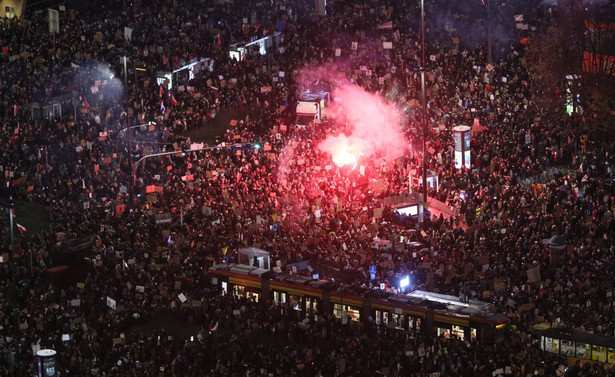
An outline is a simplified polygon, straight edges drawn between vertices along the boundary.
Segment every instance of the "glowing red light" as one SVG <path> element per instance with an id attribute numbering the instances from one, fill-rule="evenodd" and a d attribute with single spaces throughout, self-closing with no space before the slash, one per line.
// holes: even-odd
<path id="1" fill-rule="evenodd" d="M 335 152 L 333 156 L 332 157 L 333 162 L 340 167 L 347 165 L 356 166 L 357 164 L 357 156 L 347 150 L 340 150 L 336 152 Z"/>

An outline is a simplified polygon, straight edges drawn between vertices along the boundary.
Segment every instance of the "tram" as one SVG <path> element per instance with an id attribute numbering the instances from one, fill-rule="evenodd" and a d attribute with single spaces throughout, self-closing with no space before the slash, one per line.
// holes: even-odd
<path id="1" fill-rule="evenodd" d="M 370 289 L 351 286 L 337 286 L 325 280 L 321 280 L 295 274 L 280 273 L 252 266 L 231 263 L 213 265 L 208 271 L 211 283 L 219 288 L 223 294 L 230 294 L 240 297 L 250 298 L 258 302 L 285 304 L 293 307 L 299 320 L 309 316 L 315 319 L 326 314 L 333 315 L 344 323 L 368 323 L 431 336 L 435 335 L 464 340 L 478 340 L 489 343 L 498 343 L 504 341 L 508 320 L 502 313 L 491 312 L 489 303 L 476 300 L 462 301 L 457 297 L 418 290 L 403 294 L 392 294 Z"/>
<path id="2" fill-rule="evenodd" d="M 575 365 L 577 361 L 584 362 L 595 362 L 608 365 L 615 366 L 615 337 L 576 331 L 568 328 L 543 326 L 545 324 L 541 324 L 533 327 L 530 331 L 536 338 L 539 346 L 541 350 L 567 358 L 569 365 Z"/>

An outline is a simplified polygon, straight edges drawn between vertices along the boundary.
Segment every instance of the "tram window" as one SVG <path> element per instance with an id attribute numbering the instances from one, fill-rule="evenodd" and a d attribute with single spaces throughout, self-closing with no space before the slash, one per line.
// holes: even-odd
<path id="1" fill-rule="evenodd" d="M 360 320 L 360 316 L 359 310 L 353 307 L 347 305 L 335 304 L 334 305 L 334 316 L 337 318 L 342 318 L 342 311 L 346 311 L 347 312 L 347 316 L 349 316 L 352 321 L 358 321 Z"/>
<path id="2" fill-rule="evenodd" d="M 255 292 L 251 292 L 250 291 L 246 292 L 246 298 L 251 298 L 255 301 L 253 302 L 259 302 L 259 294 Z"/>
<path id="3" fill-rule="evenodd" d="M 592 345 L 578 342 L 576 344 L 576 357 L 580 359 L 590 359 L 591 353 L 591 346 Z"/>
<path id="4" fill-rule="evenodd" d="M 473 340 L 473 341 L 477 339 L 477 329 L 475 328 L 471 328 L 471 340 Z"/>
<path id="5" fill-rule="evenodd" d="M 414 329 L 416 332 L 420 332 L 421 330 L 421 318 L 419 317 L 415 319 L 415 324 Z"/>
<path id="6" fill-rule="evenodd" d="M 602 362 L 606 362 L 607 358 L 607 347 L 603 346 L 599 346 L 593 345 L 592 348 L 592 360 Z"/>
<path id="7" fill-rule="evenodd" d="M 575 354 L 575 343 L 574 341 L 566 340 L 561 340 L 561 355 L 564 356 L 574 356 Z"/>
<path id="8" fill-rule="evenodd" d="M 382 312 L 380 310 L 376 310 L 375 313 L 375 323 L 376 325 L 380 325 L 381 323 Z"/>
<path id="9" fill-rule="evenodd" d="M 465 333 L 464 328 L 456 325 L 453 325 L 452 328 L 452 335 L 457 337 L 458 339 L 463 340 L 465 339 Z"/>
<path id="10" fill-rule="evenodd" d="M 392 319 L 394 322 L 395 327 L 399 329 L 401 325 L 400 316 L 399 314 L 392 314 Z"/>
<path id="11" fill-rule="evenodd" d="M 340 304 L 334 304 L 334 316 L 337 318 L 342 318 L 342 305 Z"/>
<path id="12" fill-rule="evenodd" d="M 560 347 L 561 349 L 560 340 L 558 339 L 553 338 L 552 341 L 552 346 L 551 348 L 553 353 L 558 354 L 560 353 Z"/>
<path id="13" fill-rule="evenodd" d="M 544 351 L 556 354 L 559 354 L 559 339 L 552 338 L 548 337 L 544 337 L 544 342 L 544 347 L 541 346 L 542 348 Z M 541 340 L 541 345 L 543 344 Z"/>
<path id="14" fill-rule="evenodd" d="M 352 321 L 356 321 L 356 322 L 360 321 L 360 312 L 358 309 L 348 306 L 347 307 L 348 315 L 349 315 Z"/>
<path id="15" fill-rule="evenodd" d="M 446 338 L 450 338 L 451 332 L 451 330 L 450 329 L 438 327 L 437 330 L 437 336 L 443 336 Z"/>
<path id="16" fill-rule="evenodd" d="M 233 294 L 238 297 L 244 297 L 245 295 L 245 286 L 235 285 L 233 287 Z"/>
<path id="17" fill-rule="evenodd" d="M 615 348 L 613 348 L 609 347 L 608 350 L 607 363 L 611 364 L 615 363 Z"/>
<path id="18" fill-rule="evenodd" d="M 301 311 L 301 296 L 293 295 L 289 295 L 289 301 L 292 308 L 297 311 Z"/>
<path id="19" fill-rule="evenodd" d="M 318 310 L 318 300 L 313 298 L 307 297 L 305 298 L 306 306 L 306 312 L 311 313 L 312 316 L 315 320 L 319 317 L 317 316 Z"/>
<path id="20" fill-rule="evenodd" d="M 223 295 L 229 294 L 228 293 L 228 287 L 227 282 L 223 282 L 225 281 L 221 282 L 222 294 Z"/>
<path id="21" fill-rule="evenodd" d="M 389 321 L 389 313 L 387 312 L 383 312 L 383 318 L 382 320 L 384 325 L 388 325 Z"/>
<path id="22" fill-rule="evenodd" d="M 278 292 L 278 302 L 279 304 L 283 304 L 286 303 L 286 293 L 282 292 Z"/>

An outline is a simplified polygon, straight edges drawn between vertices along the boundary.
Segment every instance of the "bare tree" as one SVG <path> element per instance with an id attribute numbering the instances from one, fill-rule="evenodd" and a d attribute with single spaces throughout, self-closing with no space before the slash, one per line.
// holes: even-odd
<path id="1" fill-rule="evenodd" d="M 615 24 L 607 22 L 603 9 L 591 4 L 586 4 L 581 0 L 561 0 L 553 10 L 552 22 L 543 32 L 534 34 L 530 39 L 530 43 L 526 55 L 529 70 L 542 93 L 540 100 L 547 106 L 561 106 L 568 101 L 575 106 L 580 105 L 586 118 L 607 120 L 615 115 Z M 601 124 L 607 125 L 608 121 Z"/>

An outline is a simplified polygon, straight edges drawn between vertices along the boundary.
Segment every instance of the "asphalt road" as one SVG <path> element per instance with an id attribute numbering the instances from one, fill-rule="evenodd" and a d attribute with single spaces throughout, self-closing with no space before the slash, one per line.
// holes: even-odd
<path id="1" fill-rule="evenodd" d="M 232 120 L 237 120 L 238 122 L 245 119 L 249 113 L 251 120 L 260 115 L 258 108 L 250 110 L 250 107 L 246 106 L 240 109 L 235 109 L 217 114 L 214 120 L 202 127 L 191 129 L 181 135 L 183 136 L 190 137 L 192 142 L 204 142 L 213 146 L 216 136 L 224 135 L 229 127 Z"/>

